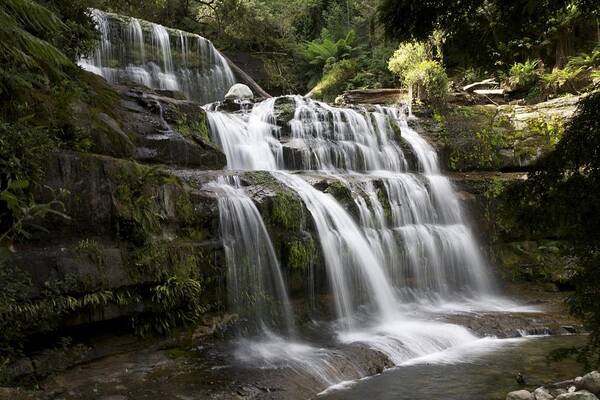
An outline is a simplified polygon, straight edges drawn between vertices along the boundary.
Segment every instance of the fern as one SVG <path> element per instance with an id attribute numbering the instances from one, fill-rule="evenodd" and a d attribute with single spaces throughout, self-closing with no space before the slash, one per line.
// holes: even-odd
<path id="1" fill-rule="evenodd" d="M 585 69 L 590 68 L 600 67 L 600 46 L 597 46 L 592 52 L 588 53 L 581 53 L 578 55 L 571 58 L 567 64 L 567 68 L 578 68 L 580 67 Z"/>
<path id="2" fill-rule="evenodd" d="M 74 65 L 63 53 L 50 43 L 39 36 L 41 33 L 51 36 L 67 28 L 51 11 L 31 0 L 3 0 L 0 4 L 0 55 L 9 65 L 16 66 L 23 65 L 28 68 L 43 70 L 50 73 L 60 74 L 62 67 Z M 4 83 L 4 78 L 0 83 Z"/>

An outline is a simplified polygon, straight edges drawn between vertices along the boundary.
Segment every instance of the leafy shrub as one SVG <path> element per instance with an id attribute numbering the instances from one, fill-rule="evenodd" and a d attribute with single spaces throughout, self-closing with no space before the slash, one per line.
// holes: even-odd
<path id="1" fill-rule="evenodd" d="M 418 99 L 424 99 L 434 105 L 439 106 L 444 102 L 447 94 L 448 86 L 448 79 L 445 71 L 441 63 L 432 59 L 425 43 L 419 42 L 409 42 L 401 44 L 388 61 L 388 68 L 392 72 L 399 78 L 404 86 L 413 89 L 413 94 L 416 89 Z"/>
<path id="2" fill-rule="evenodd" d="M 436 105 L 441 105 L 445 100 L 448 90 L 448 79 L 445 71 L 443 67 L 439 62 L 432 60 L 427 60 L 419 63 L 405 75 L 405 81 L 410 86 L 417 87 L 417 97 L 420 99 L 424 98 L 430 103 Z"/>
<path id="3" fill-rule="evenodd" d="M 524 91 L 528 90 L 538 82 L 540 78 L 540 73 L 538 69 L 539 60 L 528 60 L 523 63 L 516 63 L 510 68 L 508 78 L 508 83 L 511 89 L 520 91 Z"/>
<path id="4" fill-rule="evenodd" d="M 425 44 L 421 42 L 407 42 L 401 44 L 388 61 L 388 69 L 396 75 L 398 76 L 401 81 L 405 80 L 408 73 L 418 64 L 430 58 L 427 51 Z"/>
<path id="5" fill-rule="evenodd" d="M 63 206 L 57 198 L 48 203 L 39 204 L 34 201 L 31 192 L 36 182 L 40 180 L 44 172 L 45 162 L 49 153 L 56 146 L 56 140 L 47 128 L 30 126 L 27 118 L 13 123 L 0 122 L 0 242 L 5 239 L 14 239 L 28 237 L 30 228 L 39 228 L 36 223 L 47 214 L 52 213 L 64 216 L 60 211 Z"/>
<path id="6" fill-rule="evenodd" d="M 578 78 L 583 70 L 583 68 L 566 67 L 562 69 L 556 68 L 552 70 L 552 72 L 542 75 L 542 80 L 546 90 L 555 94 L 567 92 L 576 93 L 577 89 L 575 85 Z"/>

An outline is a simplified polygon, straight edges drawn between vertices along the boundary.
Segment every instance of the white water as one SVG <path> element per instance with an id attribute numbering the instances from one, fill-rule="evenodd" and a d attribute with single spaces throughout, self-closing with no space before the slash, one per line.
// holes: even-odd
<path id="1" fill-rule="evenodd" d="M 255 332 L 277 331 L 293 337 L 295 331 L 290 304 L 285 283 L 270 239 L 259 212 L 254 204 L 244 191 L 238 177 L 220 178 L 216 181 L 205 185 L 205 189 L 217 192 L 220 215 L 220 228 L 225 252 L 227 267 L 227 288 L 230 308 L 241 317 L 248 319 L 249 328 Z"/>
<path id="2" fill-rule="evenodd" d="M 176 30 L 170 30 L 160 25 L 132 18 L 124 23 L 123 17 L 93 9 L 92 16 L 101 35 L 100 45 L 91 57 L 79 59 L 78 64 L 84 69 L 102 76 L 111 83 L 119 83 L 130 81 L 155 89 L 180 91 L 190 98 L 206 103 L 220 99 L 235 82 L 233 73 L 227 62 L 208 40 L 200 36 Z"/>
<path id="3" fill-rule="evenodd" d="M 441 175 L 435 150 L 410 127 L 402 110 L 380 107 L 374 113 L 361 109 L 343 109 L 295 96 L 283 100 L 294 105 L 294 117 L 286 126 L 277 126 L 277 98 L 257 104 L 249 114 L 230 114 L 208 111 L 212 136 L 227 156 L 229 170 L 267 170 L 302 199 L 313 219 L 323 254 L 338 319 L 337 339 L 343 343 L 363 343 L 385 353 L 396 365 L 476 342 L 478 338 L 463 327 L 435 321 L 436 314 L 483 310 L 504 310 L 515 305 L 495 296 L 485 261 L 464 218 L 459 202 L 448 179 Z M 355 219 L 331 195 L 315 189 L 304 174 L 290 173 L 289 168 L 315 171 L 325 180 L 338 182 L 350 190 L 359 214 Z M 247 361 L 252 353 L 263 362 L 271 356 L 278 360 L 287 355 L 265 349 L 279 342 L 271 339 L 248 345 L 244 354 Z M 301 365 L 313 374 L 318 374 L 320 364 L 311 357 Z"/>

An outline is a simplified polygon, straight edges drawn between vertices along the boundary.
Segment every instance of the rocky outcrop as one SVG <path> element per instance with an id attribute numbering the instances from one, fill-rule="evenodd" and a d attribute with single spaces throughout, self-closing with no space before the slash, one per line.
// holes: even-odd
<path id="1" fill-rule="evenodd" d="M 141 332 L 192 320 L 202 311 L 219 302 L 218 283 L 223 272 L 222 245 L 218 239 L 218 210 L 215 199 L 191 188 L 163 168 L 146 166 L 133 161 L 91 154 L 57 153 L 52 156 L 47 166 L 44 185 L 35 196 L 42 203 L 62 191 L 63 216 L 48 217 L 38 223 L 48 231 L 39 231 L 25 243 L 14 246 L 13 251 L 0 267 L 11 279 L 2 283 L 2 288 L 10 293 L 9 304 L 0 304 L 4 313 L 0 322 L 4 340 L 26 340 L 31 336 L 43 334 L 52 336 L 55 331 L 70 327 L 115 320 L 129 320 Z M 18 379 L 19 369 L 10 367 L 8 375 L 0 367 L 0 381 Z M 173 297 L 166 302 L 154 293 L 161 289 Z"/>
<path id="2" fill-rule="evenodd" d="M 564 132 L 564 125 L 574 113 L 581 96 L 567 96 L 534 105 L 505 105 L 497 106 L 492 104 L 467 106 L 453 105 L 446 111 L 434 114 L 431 110 L 415 107 L 413 112 L 419 119 L 413 122 L 415 128 L 438 148 L 443 162 L 449 171 L 525 171 L 539 159 L 552 150 Z"/>
<path id="3" fill-rule="evenodd" d="M 581 377 L 578 377 L 574 379 L 551 384 L 537 388 L 533 393 L 523 390 L 512 392 L 507 395 L 506 400 L 519 400 L 523 399 L 540 400 L 598 400 L 597 395 L 600 395 L 600 373 L 597 371 L 593 371 Z"/>

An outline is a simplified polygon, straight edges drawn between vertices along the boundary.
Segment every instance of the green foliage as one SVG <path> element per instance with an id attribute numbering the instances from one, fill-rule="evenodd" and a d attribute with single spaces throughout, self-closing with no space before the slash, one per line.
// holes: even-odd
<path id="1" fill-rule="evenodd" d="M 445 71 L 441 63 L 432 59 L 430 53 L 426 44 L 422 42 L 407 42 L 400 45 L 388 62 L 388 67 L 390 71 L 397 75 L 403 85 L 415 91 L 419 100 L 423 99 L 438 107 L 443 105 L 448 91 L 448 79 Z"/>
<path id="2" fill-rule="evenodd" d="M 152 234 L 158 232 L 161 222 L 165 217 L 158 202 L 158 193 L 156 187 L 172 181 L 172 177 L 166 174 L 160 166 L 149 167 L 134 163 L 130 169 L 123 170 L 119 179 L 120 183 L 115 194 L 116 207 L 119 218 L 118 232 L 121 237 L 129 240 L 138 245 L 143 245 L 148 242 Z"/>
<path id="3" fill-rule="evenodd" d="M 352 60 L 343 60 L 333 64 L 311 91 L 315 97 L 323 99 L 327 101 L 333 101 L 337 95 L 341 93 L 346 87 L 347 82 L 356 75 L 356 63 Z"/>
<path id="4" fill-rule="evenodd" d="M 102 251 L 97 241 L 90 239 L 81 239 L 74 250 L 80 255 L 87 257 L 93 261 L 97 265 L 102 265 L 104 261 Z"/>
<path id="5" fill-rule="evenodd" d="M 405 42 L 400 45 L 388 62 L 388 67 L 390 71 L 397 75 L 402 82 L 406 81 L 407 76 L 415 67 L 417 65 L 426 60 L 430 59 L 425 43 L 421 42 Z"/>
<path id="6" fill-rule="evenodd" d="M 536 119 L 528 120 L 526 130 L 531 135 L 537 135 L 546 138 L 549 144 L 553 146 L 559 143 L 565 132 L 565 125 L 564 120 L 560 115 L 555 115 L 549 118 L 541 117 Z"/>
<path id="7" fill-rule="evenodd" d="M 582 68 L 596 68 L 600 67 L 600 45 L 597 45 L 591 52 L 587 53 L 584 52 L 570 58 L 566 66 L 573 69 Z"/>
<path id="8" fill-rule="evenodd" d="M 566 67 L 562 69 L 555 68 L 549 73 L 543 75 L 542 80 L 547 90 L 555 94 L 567 92 L 576 93 L 577 91 L 575 84 L 583 69 L 581 68 Z"/>
<path id="9" fill-rule="evenodd" d="M 423 98 L 431 104 L 435 106 L 440 106 L 444 105 L 446 97 L 448 93 L 448 79 L 445 71 L 443 67 L 438 61 L 430 60 L 419 62 L 412 70 L 408 71 L 405 77 L 406 83 L 411 86 L 415 86 L 417 89 L 418 98 Z"/>
<path id="10" fill-rule="evenodd" d="M 387 35 L 403 41 L 410 40 L 427 40 L 435 30 L 443 29 L 447 34 L 443 47 L 448 62 L 454 66 L 464 66 L 475 65 L 487 68 L 506 66 L 526 59 L 533 54 L 542 55 L 545 65 L 555 65 L 561 67 L 566 57 L 574 52 L 587 46 L 587 41 L 596 34 L 596 19 L 600 12 L 597 2 L 589 0 L 544 0 L 533 2 L 526 0 L 471 0 L 463 1 L 439 0 L 416 3 L 409 0 L 381 0 L 378 12 L 379 21 L 385 29 Z"/>
<path id="11" fill-rule="evenodd" d="M 336 41 L 327 36 L 306 43 L 304 49 L 303 54 L 305 59 L 311 67 L 312 75 L 309 81 L 309 86 L 311 86 L 320 78 L 323 73 L 327 74 L 328 70 L 332 70 L 335 64 L 342 60 L 350 58 L 356 53 L 356 49 L 354 43 L 356 36 L 354 31 L 349 31 L 346 36 Z"/>
<path id="12" fill-rule="evenodd" d="M 207 308 L 203 302 L 204 289 L 200 281 L 189 278 L 182 278 L 172 277 L 162 283 L 150 288 L 149 293 L 151 297 L 151 301 L 145 313 L 132 317 L 132 325 L 136 333 L 141 336 L 145 336 L 154 333 L 165 335 L 178 326 L 182 326 L 191 325 L 198 322 L 207 310 Z"/>
<path id="13" fill-rule="evenodd" d="M 138 310 L 131 318 L 131 325 L 137 334 L 144 335 L 154 333 L 165 334 L 177 326 L 191 324 L 198 321 L 207 310 L 202 282 L 195 278 L 183 276 L 167 276 L 152 283 L 147 283 L 110 290 L 102 290 L 90 293 L 77 294 L 77 281 L 71 282 L 67 279 L 63 281 L 47 282 L 46 287 L 37 296 L 29 274 L 3 261 L 0 266 L 0 354 L 9 355 L 19 351 L 29 336 L 36 333 L 53 331 L 61 325 L 64 318 L 84 312 L 101 311 L 108 306 L 129 307 Z"/>
<path id="14" fill-rule="evenodd" d="M 33 186 L 43 175 L 44 165 L 50 151 L 55 145 L 56 141 L 49 132 L 48 129 L 30 126 L 27 118 L 13 123 L 7 123 L 0 121 L 0 207 L 0 243 L 5 239 L 13 240 L 30 237 L 30 229 L 40 229 L 39 221 L 50 213 L 66 217 L 61 211 L 63 207 L 60 198 L 65 193 L 57 193 L 54 199 L 47 203 L 35 203 L 32 194 Z"/>
<path id="15" fill-rule="evenodd" d="M 540 78 L 540 72 L 538 68 L 540 61 L 538 60 L 528 60 L 522 63 L 514 63 L 509 71 L 508 80 L 509 87 L 514 90 L 528 90 L 536 84 Z"/>

